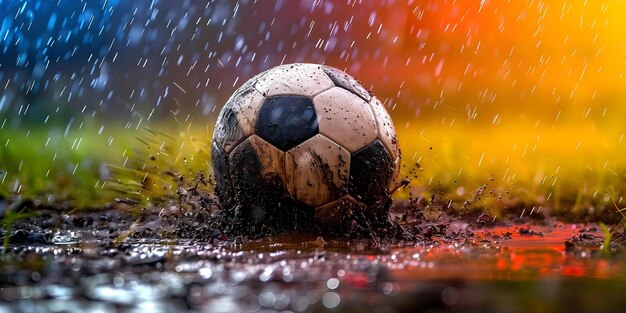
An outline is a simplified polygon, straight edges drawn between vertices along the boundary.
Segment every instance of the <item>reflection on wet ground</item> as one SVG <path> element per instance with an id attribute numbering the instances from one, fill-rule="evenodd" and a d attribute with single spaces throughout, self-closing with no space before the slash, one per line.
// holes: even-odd
<path id="1" fill-rule="evenodd" d="M 15 247 L 0 259 L 0 312 L 271 312 L 275 311 L 292 312 L 343 311 L 363 312 L 446 311 L 581 311 L 588 312 L 621 311 L 626 288 L 624 255 L 602 256 L 597 246 L 570 248 L 564 242 L 579 235 L 602 237 L 600 232 L 592 226 L 555 223 L 550 226 L 521 226 L 484 228 L 461 242 L 436 241 L 432 243 L 401 247 L 387 246 L 369 247 L 362 243 L 346 242 L 303 236 L 278 236 L 241 245 L 218 246 L 210 245 L 195 245 L 189 242 L 138 241 L 115 246 L 95 242 L 79 243 L 61 240 L 68 237 L 58 235 L 54 245 Z"/>

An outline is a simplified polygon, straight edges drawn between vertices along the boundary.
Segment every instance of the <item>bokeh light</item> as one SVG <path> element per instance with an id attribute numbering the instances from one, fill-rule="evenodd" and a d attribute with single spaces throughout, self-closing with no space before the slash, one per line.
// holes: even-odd
<path id="1" fill-rule="evenodd" d="M 128 157 L 138 144 L 130 140 L 145 126 L 167 132 L 185 130 L 204 140 L 225 100 L 240 84 L 257 73 L 283 63 L 300 62 L 323 63 L 343 69 L 364 82 L 385 103 L 395 121 L 404 155 L 403 175 L 416 182 L 398 197 L 437 194 L 467 200 L 485 185 L 492 198 L 482 204 L 495 210 L 517 203 L 597 214 L 613 207 L 608 194 L 621 204 L 625 167 L 622 158 L 625 90 L 626 4 L 620 1 L 454 1 L 319 1 L 141 1 L 2 0 L 0 6 L 0 114 L 1 144 L 4 150 L 1 185 L 5 192 L 19 193 L 33 185 L 46 186 L 45 180 L 84 171 L 98 171 L 97 181 L 88 183 L 100 189 L 110 173 L 99 165 L 106 163 L 128 167 Z M 16 157 L 16 151 L 34 152 L 43 147 L 55 166 L 38 166 L 25 155 Z M 102 156 L 78 153 L 96 147 L 111 147 Z M 184 159 L 182 152 L 171 163 Z"/>

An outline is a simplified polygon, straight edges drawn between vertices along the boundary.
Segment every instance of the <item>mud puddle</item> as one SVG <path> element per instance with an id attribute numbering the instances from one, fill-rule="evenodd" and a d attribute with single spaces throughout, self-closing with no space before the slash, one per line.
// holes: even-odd
<path id="1" fill-rule="evenodd" d="M 548 222 L 476 228 L 455 220 L 448 228 L 464 236 L 433 235 L 426 241 L 392 245 L 355 240 L 329 239 L 313 235 L 282 235 L 239 244 L 216 242 L 199 244 L 194 240 L 127 239 L 121 244 L 95 237 L 90 238 L 82 234 L 57 232 L 49 243 L 13 245 L 0 259 L 0 312 L 307 312 L 332 311 L 367 312 L 400 312 L 421 310 L 444 311 L 526 311 L 541 308 L 545 311 L 577 311 L 596 312 L 621 309 L 626 275 L 623 255 L 603 256 L 599 248 L 602 237 L 597 226 Z"/>

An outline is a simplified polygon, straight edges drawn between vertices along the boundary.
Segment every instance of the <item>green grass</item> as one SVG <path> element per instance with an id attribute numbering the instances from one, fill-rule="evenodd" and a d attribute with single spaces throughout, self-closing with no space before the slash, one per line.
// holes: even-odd
<path id="1" fill-rule="evenodd" d="M 4 229 L 3 252 L 6 252 L 9 246 L 10 240 L 12 233 L 13 224 L 17 221 L 31 217 L 36 215 L 36 212 L 23 212 L 22 208 L 24 201 L 22 198 L 18 198 L 17 200 L 7 207 L 5 211 L 2 219 L 0 219 L 0 224 Z"/>
<path id="2" fill-rule="evenodd" d="M 3 173 L 0 179 L 0 192 L 4 197 L 17 196 L 35 200 L 39 203 L 46 205 L 57 205 L 65 207 L 86 207 L 102 205 L 114 196 L 102 186 L 106 179 L 106 169 L 102 166 L 103 162 L 116 160 L 116 154 L 120 153 L 119 146 L 110 147 L 107 143 L 107 139 L 102 136 L 94 135 L 88 131 L 72 132 L 64 135 L 62 131 L 57 130 L 47 131 L 12 131 L 3 130 L 0 134 L 0 140 L 2 147 L 0 151 L 0 169 Z"/>
<path id="3" fill-rule="evenodd" d="M 196 132 L 194 136 L 187 131 L 164 131 L 146 128 L 139 130 L 115 129 L 105 134 L 98 134 L 98 130 L 88 129 L 67 132 L 36 130 L 28 132 L 16 131 L 3 131 L 0 135 L 0 142 L 4 147 L 0 151 L 0 194 L 4 198 L 18 197 L 33 200 L 37 203 L 67 210 L 97 209 L 118 201 L 130 200 L 142 205 L 156 205 L 177 199 L 177 188 L 191 180 L 201 173 L 208 176 L 207 171 L 210 167 L 209 145 L 210 137 L 206 133 Z"/>
<path id="4" fill-rule="evenodd" d="M 401 175 L 412 177 L 414 181 L 409 189 L 397 196 L 402 197 L 421 195 L 426 198 L 433 193 L 450 200 L 459 207 L 466 201 L 471 201 L 473 206 L 482 208 L 496 218 L 513 209 L 520 215 L 525 208 L 527 213 L 538 210 L 556 216 L 572 219 L 602 220 L 616 224 L 621 218 L 617 211 L 625 206 L 623 197 L 626 193 L 626 162 L 622 154 L 623 149 L 621 121 L 617 119 L 599 124 L 592 121 L 564 121 L 557 123 L 530 125 L 525 123 L 501 125 L 463 124 L 445 125 L 432 122 L 424 124 L 419 128 L 410 127 L 398 129 L 404 164 Z"/>

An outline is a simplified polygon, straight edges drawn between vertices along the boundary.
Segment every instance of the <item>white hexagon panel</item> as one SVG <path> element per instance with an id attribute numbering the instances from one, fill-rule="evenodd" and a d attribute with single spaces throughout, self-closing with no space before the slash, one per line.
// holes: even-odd
<path id="1" fill-rule="evenodd" d="M 248 137 L 255 133 L 255 126 L 258 113 L 264 101 L 263 96 L 255 89 L 250 87 L 246 89 L 240 90 L 230 98 L 221 112 L 217 121 L 213 136 L 215 142 L 218 147 L 228 153 L 238 144 Z"/>
<path id="2" fill-rule="evenodd" d="M 366 146 L 377 138 L 376 122 L 369 104 L 360 97 L 344 88 L 334 87 L 314 97 L 313 101 L 317 114 L 319 126 L 319 132 L 353 153 Z"/>
<path id="3" fill-rule="evenodd" d="M 289 94 L 313 97 L 321 92 L 334 86 L 332 80 L 325 74 L 320 65 L 300 63 L 279 66 L 267 72 L 258 79 L 255 84 L 255 88 L 266 97 Z"/>
<path id="4" fill-rule="evenodd" d="M 397 174 L 400 164 L 400 152 L 397 140 L 395 128 L 390 116 L 378 98 L 373 97 L 370 103 L 377 125 L 378 133 L 378 137 L 383 144 L 388 150 L 394 162 L 394 166 Z"/>
<path id="5" fill-rule="evenodd" d="M 350 153 L 339 145 L 323 135 L 319 134 L 288 151 L 285 156 L 285 170 L 287 182 L 287 187 L 291 195 L 298 200 L 310 206 L 318 206 L 326 204 L 343 196 L 347 191 L 348 176 L 350 167 Z"/>

